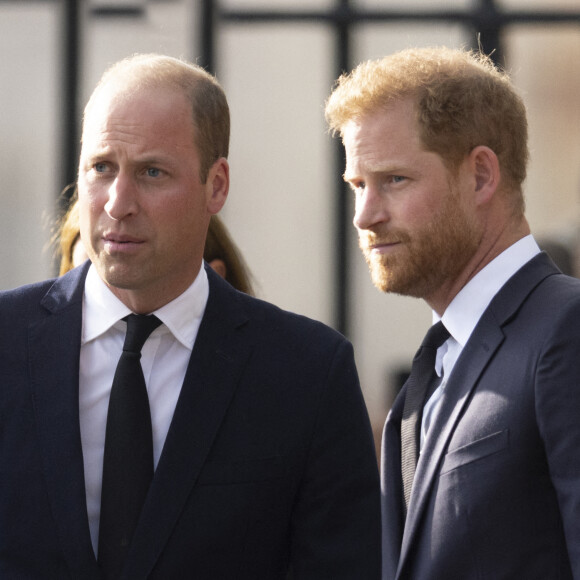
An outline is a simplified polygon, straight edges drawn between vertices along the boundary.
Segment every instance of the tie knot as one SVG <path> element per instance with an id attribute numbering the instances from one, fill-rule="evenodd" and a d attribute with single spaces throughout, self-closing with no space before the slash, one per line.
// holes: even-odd
<path id="1" fill-rule="evenodd" d="M 450 337 L 450 334 L 446 328 L 440 320 L 437 323 L 431 326 L 426 335 L 423 341 L 422 346 L 437 349 Z"/>
<path id="2" fill-rule="evenodd" d="M 123 350 L 134 353 L 139 354 L 145 342 L 149 336 L 162 322 L 154 315 L 146 315 L 130 314 L 123 319 L 127 322 L 127 330 Z"/>

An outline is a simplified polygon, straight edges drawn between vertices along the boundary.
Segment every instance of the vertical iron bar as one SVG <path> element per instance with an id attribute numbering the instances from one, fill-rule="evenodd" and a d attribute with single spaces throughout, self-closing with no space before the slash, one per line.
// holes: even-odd
<path id="1" fill-rule="evenodd" d="M 79 0 L 64 0 L 63 21 L 62 69 L 61 73 L 62 83 L 62 109 L 61 114 L 62 122 L 61 137 L 62 141 L 61 148 L 63 160 L 63 172 L 60 185 L 61 189 L 76 182 L 79 147 L 78 114 L 78 107 L 80 47 Z M 72 187 L 64 197 L 60 199 L 60 211 L 65 210 L 73 191 Z"/>
<path id="2" fill-rule="evenodd" d="M 479 9 L 475 11 L 476 19 L 474 23 L 478 37 L 479 47 L 484 54 L 489 55 L 496 65 L 505 66 L 502 42 L 501 42 L 503 23 L 497 8 L 495 0 L 480 0 L 479 5 Z"/>
<path id="3" fill-rule="evenodd" d="M 351 217 L 347 187 L 342 177 L 344 170 L 345 157 L 344 150 L 341 140 L 335 139 L 335 157 L 334 167 L 336 200 L 335 227 L 335 255 L 333 307 L 334 311 L 334 327 L 345 336 L 349 336 L 350 330 L 350 307 L 349 258 L 350 222 Z M 351 59 L 350 24 L 348 20 L 349 8 L 349 0 L 338 0 L 337 6 L 339 11 L 344 16 L 336 20 L 336 44 L 335 49 L 336 59 L 335 78 L 349 70 Z"/>
<path id="4" fill-rule="evenodd" d="M 218 0 L 202 0 L 201 4 L 200 27 L 199 36 L 201 40 L 201 46 L 196 48 L 196 54 L 199 47 L 200 55 L 198 61 L 199 65 L 209 72 L 215 75 L 215 55 L 216 17 L 215 13 L 218 8 L 216 4 Z"/>

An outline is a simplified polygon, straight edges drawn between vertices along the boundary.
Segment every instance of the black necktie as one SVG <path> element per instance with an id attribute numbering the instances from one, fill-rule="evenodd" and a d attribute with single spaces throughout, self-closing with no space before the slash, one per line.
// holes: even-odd
<path id="1" fill-rule="evenodd" d="M 408 380 L 401 427 L 401 464 L 405 510 L 407 512 L 418 458 L 418 451 L 420 436 L 420 428 L 422 412 L 429 386 L 436 380 L 435 361 L 437 349 L 451 336 L 440 320 L 429 329 L 413 361 L 411 372 Z"/>
<path id="2" fill-rule="evenodd" d="M 149 335 L 162 323 L 157 317 L 132 314 L 126 317 L 127 329 L 123 350 L 116 369 L 110 396 L 107 419 L 103 469 L 98 556 L 105 578 L 118 578 L 121 573 L 134 531 L 153 476 L 153 449 L 151 419 L 148 396 L 140 361 L 142 348 Z"/>

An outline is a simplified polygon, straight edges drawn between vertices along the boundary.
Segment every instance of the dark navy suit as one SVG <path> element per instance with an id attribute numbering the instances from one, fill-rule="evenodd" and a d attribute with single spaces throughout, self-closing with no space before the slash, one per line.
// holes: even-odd
<path id="1" fill-rule="evenodd" d="M 288 313 L 237 292 L 208 270 L 210 289 L 209 299 L 165 445 L 135 534 L 123 577 L 130 579 L 285 579 L 289 565 L 296 579 L 380 578 L 380 508 L 378 475 L 369 422 L 359 387 L 351 345 L 339 334 L 318 323 Z M 98 579 L 100 574 L 89 536 L 79 421 L 78 381 L 84 280 L 86 265 L 59 279 L 0 293 L 0 577 L 12 579 Z"/>
<path id="2" fill-rule="evenodd" d="M 405 528 L 402 517 L 400 471 L 400 426 L 405 389 L 396 401 L 387 420 L 383 444 L 384 579 L 427 580 L 562 580 L 580 577 L 580 281 L 561 274 L 545 254 L 540 254 L 521 268 L 494 297 L 465 346 L 449 378 L 439 410 L 431 425 L 418 464 Z"/>

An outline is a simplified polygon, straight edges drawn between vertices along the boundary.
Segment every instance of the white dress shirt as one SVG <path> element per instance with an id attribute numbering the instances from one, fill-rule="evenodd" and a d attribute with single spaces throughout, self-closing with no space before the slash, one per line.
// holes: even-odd
<path id="1" fill-rule="evenodd" d="M 448 306 L 441 318 L 433 311 L 433 324 L 441 320 L 451 336 L 437 351 L 435 367 L 438 376 L 442 378 L 441 383 L 424 406 L 422 419 L 420 443 L 422 447 L 430 425 L 437 410 L 447 383 L 456 362 L 480 318 L 494 297 L 509 279 L 527 262 L 541 251 L 531 234 L 513 244 L 488 264 L 465 285 Z"/>
<path id="2" fill-rule="evenodd" d="M 80 359 L 79 392 L 80 425 L 83 454 L 88 516 L 94 552 L 98 554 L 98 537 L 103 459 L 108 402 L 115 370 L 122 350 L 126 329 L 126 322 L 121 320 L 131 312 L 110 290 L 97 274 L 95 267 L 91 265 L 86 279 L 83 300 L 83 318 Z M 176 299 L 153 313 L 164 323 L 154 331 L 143 346 L 141 361 L 150 403 L 153 437 L 154 465 L 157 466 L 171 421 L 209 295 L 209 286 L 205 269 L 201 267 L 200 272 L 190 287 Z"/>

